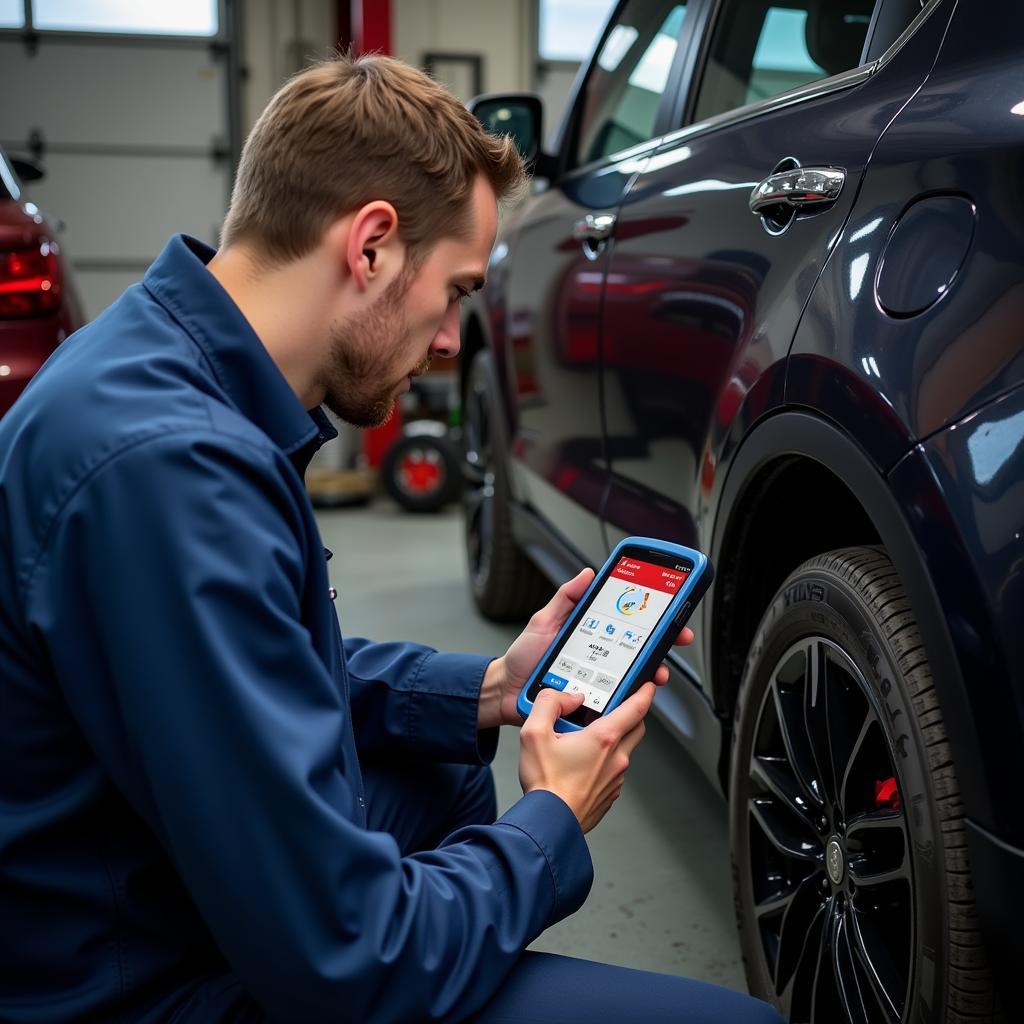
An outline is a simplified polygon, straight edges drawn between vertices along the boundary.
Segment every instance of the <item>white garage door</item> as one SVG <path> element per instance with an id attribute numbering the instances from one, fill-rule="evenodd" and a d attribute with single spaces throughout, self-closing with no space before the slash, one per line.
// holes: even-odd
<path id="1" fill-rule="evenodd" d="M 46 179 L 28 186 L 29 199 L 66 225 L 62 238 L 89 317 L 95 316 L 141 275 L 174 231 L 185 231 L 215 245 L 226 206 L 240 137 L 237 87 L 229 95 L 229 84 L 238 82 L 237 32 L 232 32 L 234 0 L 174 0 L 173 4 L 37 0 L 11 11 L 11 0 L 0 0 L 0 24 L 21 26 L 0 29 L 0 141 L 10 154 L 33 156 L 45 168 Z"/>

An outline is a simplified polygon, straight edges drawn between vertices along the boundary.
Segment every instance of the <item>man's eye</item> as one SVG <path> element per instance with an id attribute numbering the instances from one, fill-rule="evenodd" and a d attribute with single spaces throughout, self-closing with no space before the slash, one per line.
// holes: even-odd
<path id="1" fill-rule="evenodd" d="M 455 293 L 452 298 L 451 302 L 457 302 L 461 304 L 464 299 L 469 298 L 470 294 L 469 292 L 461 288 L 456 288 Z"/>

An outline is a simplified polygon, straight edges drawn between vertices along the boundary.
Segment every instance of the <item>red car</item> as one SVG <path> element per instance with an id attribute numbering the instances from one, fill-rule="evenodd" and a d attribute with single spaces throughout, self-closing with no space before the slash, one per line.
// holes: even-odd
<path id="1" fill-rule="evenodd" d="M 0 417 L 9 409 L 32 377 L 60 342 L 85 321 L 56 238 L 55 226 L 25 197 L 13 164 L 0 148 Z M 41 177 L 41 172 L 30 163 L 18 161 L 17 166 L 27 181 Z"/>

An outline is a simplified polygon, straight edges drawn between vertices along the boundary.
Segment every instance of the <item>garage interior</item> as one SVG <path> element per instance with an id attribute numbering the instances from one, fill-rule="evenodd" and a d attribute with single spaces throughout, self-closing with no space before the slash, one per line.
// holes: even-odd
<path id="1" fill-rule="evenodd" d="M 62 221 L 61 243 L 69 257 L 88 319 L 96 316 L 147 268 L 172 233 L 183 231 L 216 245 L 242 140 L 269 97 L 288 75 L 339 46 L 388 52 L 433 72 L 464 99 L 480 92 L 532 90 L 544 97 L 551 132 L 585 51 L 610 6 L 610 0 L 232 0 L 166 4 L 86 4 L 0 0 L 0 142 L 8 153 L 30 157 L 45 169 L 45 178 L 27 186 L 28 199 Z M 725 803 L 658 722 L 653 722 L 635 760 L 623 797 L 590 839 L 596 870 L 594 890 L 584 909 L 542 936 L 533 948 L 704 979 L 746 991 L 732 910 Z M 406 512 L 377 487 L 367 503 L 318 510 L 324 544 L 336 554 L 330 566 L 345 634 L 416 641 L 445 649 L 500 654 L 518 631 L 482 620 L 469 595 L 457 503 L 432 516 Z M 315 468 L 329 475 L 367 465 L 367 442 L 349 432 L 318 456 Z M 501 811 L 518 799 L 516 737 L 505 735 L 494 765 Z M 345 505 L 345 482 L 332 496 Z M 156 13 L 144 24 L 142 7 Z M 570 24 L 580 39 L 565 35 Z"/>

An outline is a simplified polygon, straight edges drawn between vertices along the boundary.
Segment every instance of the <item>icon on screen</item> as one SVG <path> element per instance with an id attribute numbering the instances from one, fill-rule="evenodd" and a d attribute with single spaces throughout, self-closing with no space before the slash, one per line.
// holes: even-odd
<path id="1" fill-rule="evenodd" d="M 597 617 L 593 617 L 587 619 L 584 624 L 584 628 L 593 630 L 598 628 L 600 621 Z"/>
<path id="2" fill-rule="evenodd" d="M 610 636 L 615 634 L 616 630 L 615 626 L 610 623 L 605 626 L 605 633 Z"/>
<path id="3" fill-rule="evenodd" d="M 624 639 L 628 642 L 633 642 L 636 638 L 636 633 L 632 630 L 625 630 L 623 635 Z"/>
<path id="4" fill-rule="evenodd" d="M 637 587 L 630 586 L 621 594 L 616 603 L 616 607 L 620 614 L 628 616 L 633 615 L 636 611 L 642 612 L 646 609 L 650 596 L 650 591 L 640 591 Z"/>

